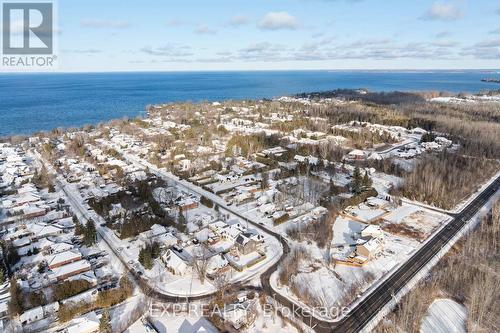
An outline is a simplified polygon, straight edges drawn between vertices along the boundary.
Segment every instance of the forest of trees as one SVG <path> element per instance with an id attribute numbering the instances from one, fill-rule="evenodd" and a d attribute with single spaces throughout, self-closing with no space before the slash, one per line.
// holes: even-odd
<path id="1" fill-rule="evenodd" d="M 494 159 L 500 159 L 500 105 L 496 103 L 481 103 L 443 104 L 427 102 L 418 98 L 412 102 L 411 97 L 403 103 L 358 103 L 342 105 L 333 105 L 311 110 L 310 115 L 317 117 L 327 117 L 331 124 L 340 124 L 352 121 L 363 121 L 388 125 L 394 125 L 409 128 L 420 127 L 432 133 L 423 137 L 424 141 L 430 140 L 438 133 L 445 133 L 450 140 L 459 145 L 458 151 L 446 154 L 429 155 L 418 162 L 415 168 L 409 173 L 389 161 L 371 162 L 375 168 L 404 178 L 405 182 L 401 190 L 405 196 L 430 203 L 445 208 L 450 208 L 475 190 L 480 183 L 490 178 L 498 170 L 499 165 Z M 344 90 L 332 95 L 345 94 Z"/>
<path id="2" fill-rule="evenodd" d="M 472 193 L 493 174 L 498 170 L 499 166 L 498 162 L 479 158 L 461 156 L 457 154 L 447 153 L 440 154 L 427 156 L 422 160 L 418 162 L 412 171 L 404 176 L 404 183 L 400 189 L 403 196 L 412 199 L 433 204 L 449 210 Z"/>
<path id="3" fill-rule="evenodd" d="M 425 101 L 423 97 L 417 94 L 406 92 L 392 91 L 394 92 L 373 92 L 350 89 L 338 89 L 330 91 L 304 93 L 295 95 L 300 98 L 333 98 L 342 99 L 350 101 L 359 101 L 369 103 L 374 103 L 383 105 L 424 102 Z"/>
<path id="4" fill-rule="evenodd" d="M 351 184 L 350 183 L 351 190 L 353 194 L 358 195 L 367 190 L 372 186 L 372 181 L 370 177 L 366 171 L 365 171 L 363 175 L 362 174 L 359 167 L 357 166 L 356 166 L 353 173 Z"/>

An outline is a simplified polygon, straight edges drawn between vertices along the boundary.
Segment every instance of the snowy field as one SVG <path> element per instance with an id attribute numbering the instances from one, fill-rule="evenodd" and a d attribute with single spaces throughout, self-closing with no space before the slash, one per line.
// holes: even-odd
<path id="1" fill-rule="evenodd" d="M 384 233 L 384 250 L 371 260 L 361 267 L 339 264 L 335 265 L 326 263 L 327 251 L 319 248 L 314 244 L 304 244 L 311 259 L 299 266 L 299 271 L 291 280 L 301 288 L 299 296 L 288 286 L 280 286 L 278 280 L 278 272 L 274 273 L 271 279 L 274 289 L 296 302 L 314 306 L 339 307 L 348 306 L 351 301 L 360 296 L 374 283 L 398 265 L 408 259 L 411 255 L 421 244 L 417 241 L 406 238 Z M 338 219 L 334 228 L 334 242 L 353 241 L 350 235 L 362 229 L 362 225 L 357 222 L 348 221 L 343 219 Z M 331 255 L 341 257 L 351 250 L 351 246 L 331 250 Z M 304 300 L 304 295 L 311 296 L 308 302 Z"/>
<path id="2" fill-rule="evenodd" d="M 170 314 L 162 317 L 156 318 L 152 318 L 151 323 L 156 330 L 160 333 L 195 333 L 199 332 L 210 333 L 218 333 L 217 329 L 206 319 L 202 317 L 192 315 Z M 129 332 L 132 333 L 137 333 L 135 332 Z"/>
<path id="3" fill-rule="evenodd" d="M 456 333 L 465 333 L 466 331 L 467 310 L 464 306 L 450 299 L 437 299 L 430 305 L 426 316 L 422 321 L 420 333 L 447 333 L 451 332 Z"/>

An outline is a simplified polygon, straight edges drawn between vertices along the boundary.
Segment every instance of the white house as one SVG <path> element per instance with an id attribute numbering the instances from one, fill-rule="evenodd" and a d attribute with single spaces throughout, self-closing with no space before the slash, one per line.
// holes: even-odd
<path id="1" fill-rule="evenodd" d="M 166 251 L 166 252 L 162 257 L 162 259 L 167 269 L 171 271 L 174 275 L 183 275 L 186 271 L 188 269 L 188 265 L 187 264 L 183 259 L 178 256 L 176 252 L 170 249 Z"/>
<path id="2" fill-rule="evenodd" d="M 361 256 L 368 259 L 371 259 L 383 249 L 383 240 L 379 238 L 370 238 L 369 240 L 356 246 L 356 252 L 358 256 Z"/>

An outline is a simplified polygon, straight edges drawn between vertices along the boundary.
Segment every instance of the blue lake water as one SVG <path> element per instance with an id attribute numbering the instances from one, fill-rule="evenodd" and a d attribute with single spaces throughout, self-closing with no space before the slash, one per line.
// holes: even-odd
<path id="1" fill-rule="evenodd" d="M 480 82 L 483 77 L 500 77 L 499 70 L 493 71 L 404 71 L 272 71 L 238 72 L 147 72 L 121 73 L 57 73 L 0 74 L 0 136 L 15 134 L 27 134 L 42 130 L 48 130 L 58 127 L 71 127 L 97 123 L 115 118 L 132 117 L 142 114 L 147 104 L 177 101 L 219 101 L 227 99 L 242 99 L 267 98 L 303 92 L 330 90 L 340 88 L 367 88 L 373 91 L 411 91 L 434 90 L 456 92 L 477 92 L 488 89 L 500 89 L 500 84 Z"/>

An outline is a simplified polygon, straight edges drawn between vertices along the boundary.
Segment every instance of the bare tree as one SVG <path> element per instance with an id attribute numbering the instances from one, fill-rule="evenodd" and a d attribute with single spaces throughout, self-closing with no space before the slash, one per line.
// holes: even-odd
<path id="1" fill-rule="evenodd" d="M 210 251 L 206 245 L 205 244 L 201 244 L 199 248 L 197 250 L 194 256 L 193 261 L 193 265 L 194 269 L 197 274 L 200 281 L 202 285 L 204 284 L 208 267 L 209 259 L 210 255 Z"/>
<path id="2" fill-rule="evenodd" d="M 225 300 L 226 294 L 230 286 L 231 273 L 228 271 L 224 271 L 226 272 L 218 272 L 215 277 L 214 280 L 214 284 L 217 290 L 218 297 L 223 301 Z"/>

